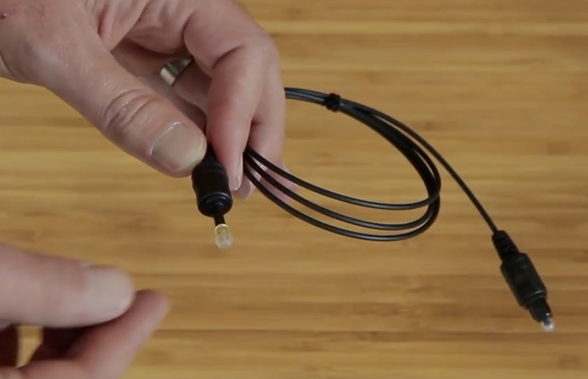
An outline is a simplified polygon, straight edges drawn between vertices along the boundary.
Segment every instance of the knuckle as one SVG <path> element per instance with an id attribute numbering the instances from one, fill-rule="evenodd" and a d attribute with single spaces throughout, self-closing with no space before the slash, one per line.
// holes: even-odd
<path id="1" fill-rule="evenodd" d="M 155 100 L 151 93 L 143 89 L 136 88 L 122 90 L 108 102 L 103 111 L 101 116 L 103 133 L 108 137 L 117 140 L 125 140 L 133 136 L 134 133 L 138 133 L 136 125 L 140 124 L 143 121 L 147 121 L 147 114 L 144 110 L 148 108 Z"/>
<path id="2" fill-rule="evenodd" d="M 258 37 L 252 40 L 254 41 L 252 45 L 254 47 L 255 53 L 262 57 L 268 61 L 275 61 L 278 57 L 278 49 L 274 41 L 269 34 L 268 35 L 265 31 L 261 31 Z"/>

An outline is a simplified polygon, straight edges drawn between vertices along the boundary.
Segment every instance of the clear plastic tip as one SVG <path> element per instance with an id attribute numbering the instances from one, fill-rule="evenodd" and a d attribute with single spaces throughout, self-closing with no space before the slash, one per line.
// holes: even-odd
<path id="1" fill-rule="evenodd" d="M 549 333 L 554 331 L 554 323 L 552 318 L 548 318 L 548 319 L 544 321 L 541 323 L 544 330 L 544 331 Z"/>
<path id="2" fill-rule="evenodd" d="M 229 228 L 225 223 L 216 226 L 214 231 L 215 237 L 215 243 L 219 249 L 227 249 L 231 246 L 233 242 L 233 238 Z"/>

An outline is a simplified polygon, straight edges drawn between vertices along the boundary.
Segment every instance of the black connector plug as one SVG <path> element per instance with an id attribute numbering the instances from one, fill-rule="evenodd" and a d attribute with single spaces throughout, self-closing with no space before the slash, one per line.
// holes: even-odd
<path id="1" fill-rule="evenodd" d="M 209 144 L 205 157 L 194 169 L 191 176 L 192 187 L 196 195 L 198 209 L 200 213 L 207 217 L 213 218 L 215 223 L 215 242 L 218 247 L 222 249 L 228 248 L 232 245 L 233 239 L 229 228 L 225 221 L 225 216 L 232 208 L 233 204 L 233 200 L 229 185 L 228 177 L 225 169 L 218 161 L 213 149 Z"/>
<path id="2" fill-rule="evenodd" d="M 554 331 L 553 315 L 547 300 L 547 289 L 527 254 L 520 252 L 515 244 L 508 234 L 504 231 L 497 231 L 492 235 L 492 240 L 502 262 L 501 267 L 501 271 L 517 301 L 520 306 L 529 311 L 530 315 L 536 322 L 540 323 L 546 332 Z"/>

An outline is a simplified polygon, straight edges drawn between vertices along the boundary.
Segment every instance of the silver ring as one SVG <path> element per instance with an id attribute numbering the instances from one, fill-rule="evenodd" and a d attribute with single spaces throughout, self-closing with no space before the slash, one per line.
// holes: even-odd
<path id="1" fill-rule="evenodd" d="M 168 86 L 173 86 L 180 75 L 191 65 L 195 58 L 191 57 L 190 58 L 186 58 L 173 62 L 167 64 L 161 69 L 160 73 L 160 77 L 165 81 Z"/>

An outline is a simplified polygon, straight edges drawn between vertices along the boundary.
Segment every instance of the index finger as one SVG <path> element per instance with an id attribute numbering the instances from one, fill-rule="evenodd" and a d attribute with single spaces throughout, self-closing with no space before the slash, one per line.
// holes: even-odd
<path id="1" fill-rule="evenodd" d="M 23 252 L 8 246 L 0 245 L 0 319 L 11 323 L 50 327 L 74 327 L 91 325 L 106 322 L 123 314 L 132 303 L 134 296 L 133 284 L 125 273 L 116 269 L 89 265 L 77 261 L 59 257 L 47 256 L 32 252 Z"/>
<path id="2" fill-rule="evenodd" d="M 264 93 L 271 94 L 276 92 L 266 91 L 270 70 L 277 62 L 277 52 L 271 39 L 240 5 L 231 0 L 197 1 L 192 14 L 186 25 L 184 38 L 187 48 L 212 76 L 208 95 L 207 114 L 208 119 L 207 134 L 220 162 L 226 167 L 232 191 L 240 187 L 242 176 L 242 156 L 249 139 L 250 129 Z M 266 111 L 279 113 L 284 110 L 280 107 Z M 281 130 L 277 129 L 275 134 L 281 136 Z M 280 115 L 268 118 L 281 119 Z"/>
<path id="3" fill-rule="evenodd" d="M 167 298 L 151 291 L 142 291 L 137 294 L 135 301 L 129 311 L 116 320 L 89 329 L 74 344 L 62 359 L 53 359 L 32 361 L 20 368 L 0 368 L 0 379 L 46 379 L 50 378 L 69 379 L 87 379 L 91 378 L 110 379 L 118 379 L 124 374 L 140 349 L 146 342 L 166 315 L 168 310 Z"/>

